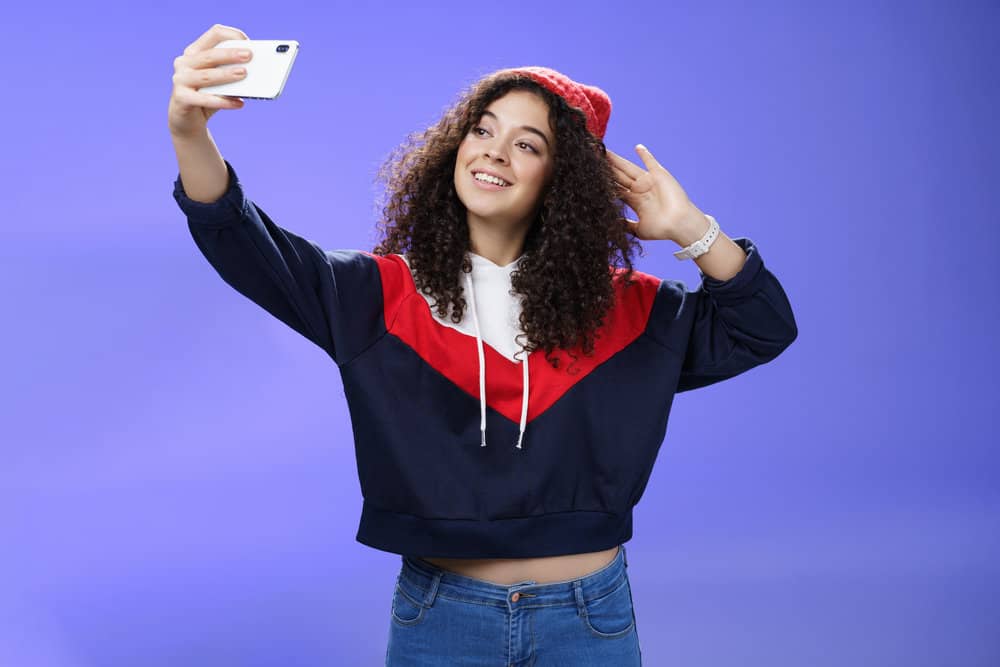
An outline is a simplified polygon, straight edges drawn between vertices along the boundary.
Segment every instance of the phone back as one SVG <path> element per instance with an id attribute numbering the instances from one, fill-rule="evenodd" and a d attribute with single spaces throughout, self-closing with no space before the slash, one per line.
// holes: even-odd
<path id="1" fill-rule="evenodd" d="M 216 67 L 228 69 L 242 66 L 247 68 L 247 75 L 241 80 L 200 88 L 198 92 L 255 99 L 275 99 L 280 95 L 299 50 L 299 43 L 294 40 L 225 40 L 218 43 L 214 48 L 248 48 L 254 53 L 250 61 L 243 63 L 226 63 Z"/>

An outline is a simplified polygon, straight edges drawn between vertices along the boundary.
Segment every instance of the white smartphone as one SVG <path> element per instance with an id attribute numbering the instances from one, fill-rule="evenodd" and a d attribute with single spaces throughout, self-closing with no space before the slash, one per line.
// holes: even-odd
<path id="1" fill-rule="evenodd" d="M 229 69 L 237 67 L 246 67 L 247 73 L 243 79 L 200 88 L 198 91 L 212 94 L 254 99 L 276 99 L 282 91 L 289 75 L 299 49 L 299 43 L 294 40 L 224 40 L 215 45 L 215 48 L 245 48 L 251 50 L 253 55 L 250 61 L 218 65 L 215 69 Z"/>

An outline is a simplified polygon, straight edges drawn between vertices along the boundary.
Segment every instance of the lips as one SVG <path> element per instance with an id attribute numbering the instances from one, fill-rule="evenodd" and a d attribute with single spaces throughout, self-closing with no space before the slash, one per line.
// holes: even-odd
<path id="1" fill-rule="evenodd" d="M 489 169 L 481 168 L 477 168 L 470 171 L 474 179 L 476 173 L 483 173 L 492 176 L 501 180 L 508 185 L 501 187 L 509 187 L 513 184 L 509 180 L 500 174 L 493 171 Z"/>
<path id="2" fill-rule="evenodd" d="M 509 189 L 512 185 L 502 186 L 477 179 L 474 174 L 470 174 L 472 180 L 476 188 L 479 189 L 489 191 L 497 191 Z"/>

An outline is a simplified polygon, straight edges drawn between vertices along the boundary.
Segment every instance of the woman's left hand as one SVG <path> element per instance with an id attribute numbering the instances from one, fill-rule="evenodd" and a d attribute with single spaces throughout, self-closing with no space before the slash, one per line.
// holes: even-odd
<path id="1" fill-rule="evenodd" d="M 639 221 L 625 218 L 633 235 L 642 240 L 670 240 L 675 238 L 675 233 L 685 221 L 700 214 L 676 179 L 655 158 L 644 145 L 638 144 L 636 150 L 648 171 L 608 149 L 607 155 L 620 189 L 620 197 L 639 217 Z"/>

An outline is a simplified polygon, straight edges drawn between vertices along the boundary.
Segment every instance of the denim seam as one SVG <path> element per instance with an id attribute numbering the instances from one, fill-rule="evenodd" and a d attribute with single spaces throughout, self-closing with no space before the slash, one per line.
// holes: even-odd
<path id="1" fill-rule="evenodd" d="M 400 586 L 399 591 L 409 602 L 415 606 L 425 608 L 425 605 L 421 602 L 417 601 L 412 597 Z"/>

